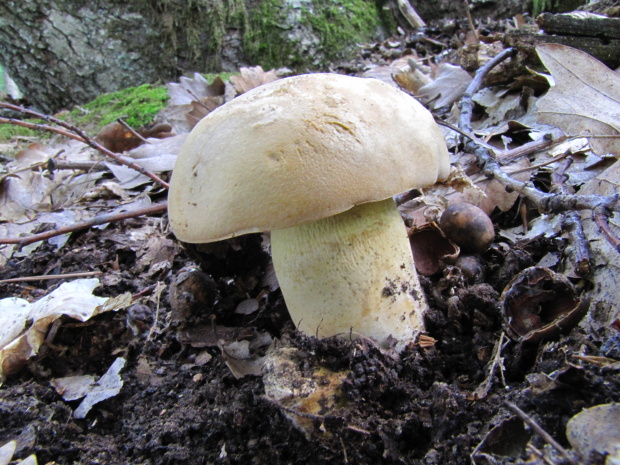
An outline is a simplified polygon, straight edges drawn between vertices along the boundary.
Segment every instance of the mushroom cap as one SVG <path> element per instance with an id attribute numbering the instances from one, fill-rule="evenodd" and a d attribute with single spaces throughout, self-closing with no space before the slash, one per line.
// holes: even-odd
<path id="1" fill-rule="evenodd" d="M 442 135 L 431 114 L 411 96 L 379 80 L 331 74 L 308 74 L 277 80 L 249 91 L 213 111 L 200 121 L 188 136 L 177 159 L 171 181 L 168 204 L 171 228 L 180 240 L 192 243 L 206 243 L 249 233 L 290 227 L 338 214 L 362 203 L 383 200 L 412 188 L 428 186 L 449 175 L 449 155 Z"/>

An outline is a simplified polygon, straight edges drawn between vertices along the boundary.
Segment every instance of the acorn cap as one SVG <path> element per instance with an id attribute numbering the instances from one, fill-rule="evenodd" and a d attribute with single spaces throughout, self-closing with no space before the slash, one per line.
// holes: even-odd
<path id="1" fill-rule="evenodd" d="M 247 92 L 215 110 L 202 119 L 189 135 L 177 159 L 171 181 L 168 206 L 171 226 L 176 236 L 184 242 L 206 243 L 244 234 L 285 228 L 335 215 L 362 203 L 383 200 L 412 188 L 429 186 L 449 175 L 449 156 L 442 134 L 430 113 L 411 96 L 379 80 L 331 74 L 308 74 L 278 80 Z"/>

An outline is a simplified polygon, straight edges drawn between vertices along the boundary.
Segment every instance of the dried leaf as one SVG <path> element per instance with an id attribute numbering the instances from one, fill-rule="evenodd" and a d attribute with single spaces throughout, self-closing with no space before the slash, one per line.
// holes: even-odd
<path id="1" fill-rule="evenodd" d="M 113 363 L 105 374 L 97 381 L 94 376 L 87 375 L 79 376 L 73 376 L 53 379 L 51 383 L 58 393 L 67 401 L 72 401 L 85 397 L 73 413 L 73 417 L 77 419 L 84 419 L 93 405 L 107 399 L 117 395 L 124 384 L 119 374 L 125 365 L 126 360 L 122 358 L 117 358 Z"/>
<path id="2" fill-rule="evenodd" d="M 585 52 L 559 44 L 542 44 L 537 47 L 538 55 L 555 80 L 555 86 L 551 88 L 547 94 L 538 101 L 538 121 L 559 127 L 568 135 L 589 137 L 594 151 L 598 154 L 613 153 L 620 157 L 620 76 L 602 63 Z M 608 139 L 600 136 L 615 136 Z"/>
<path id="3" fill-rule="evenodd" d="M 78 279 L 63 284 L 50 294 L 33 303 L 20 298 L 13 297 L 0 300 L 0 382 L 7 375 L 17 371 L 22 367 L 26 360 L 37 354 L 39 349 L 45 338 L 49 325 L 61 316 L 66 315 L 84 322 L 97 314 L 107 311 L 114 311 L 125 307 L 131 298 L 130 294 L 123 294 L 122 298 L 111 299 L 95 296 L 91 293 L 99 284 L 99 279 Z"/>
<path id="4" fill-rule="evenodd" d="M 470 75 L 461 67 L 446 63 L 440 63 L 437 77 L 431 82 L 423 86 L 419 90 L 418 95 L 421 101 L 431 109 L 436 109 L 447 106 L 450 106 L 461 97 L 472 79 Z"/>
<path id="5" fill-rule="evenodd" d="M 567 425 L 567 438 L 571 445 L 585 458 L 589 457 L 592 452 L 597 452 L 602 455 L 607 455 L 607 464 L 617 463 L 620 458 L 620 416 L 620 404 L 616 403 L 598 405 L 584 410 L 570 419 Z"/>
<path id="6" fill-rule="evenodd" d="M 252 89 L 267 83 L 272 82 L 278 79 L 278 77 L 273 69 L 267 72 L 264 71 L 261 66 L 255 66 L 257 67 L 247 68 L 242 67 L 240 70 L 241 76 L 231 76 L 230 80 L 234 85 L 238 94 L 242 94 Z"/>
<path id="7" fill-rule="evenodd" d="M 618 289 L 620 289 L 620 266 L 619 253 L 602 235 L 598 226 L 593 220 L 591 211 L 583 211 L 581 215 L 585 235 L 588 240 L 593 265 L 593 274 L 590 278 L 596 285 L 589 294 L 591 300 L 596 310 L 589 312 L 583 323 L 587 331 L 599 334 L 607 329 L 620 313 L 620 302 L 618 298 Z M 616 161 L 614 164 L 594 179 L 588 182 L 580 189 L 579 194 L 608 196 L 617 194 L 620 190 L 620 162 Z M 620 238 L 620 214 L 616 211 L 610 219 L 610 228 L 615 236 Z"/>

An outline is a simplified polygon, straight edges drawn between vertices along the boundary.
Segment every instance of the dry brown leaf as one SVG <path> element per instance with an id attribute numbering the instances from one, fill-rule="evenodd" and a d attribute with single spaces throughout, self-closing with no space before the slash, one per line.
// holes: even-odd
<path id="1" fill-rule="evenodd" d="M 588 240 L 594 274 L 590 277 L 595 287 L 588 293 L 593 307 L 581 324 L 589 331 L 599 333 L 608 331 L 613 321 L 620 317 L 620 303 L 618 299 L 618 289 L 620 289 L 620 254 L 603 236 L 598 225 L 592 220 L 592 211 L 583 211 L 581 215 L 585 235 Z M 579 190 L 579 194 L 588 195 L 592 194 L 605 196 L 617 194 L 620 190 L 620 162 L 616 161 L 613 165 L 595 178 L 589 181 Z M 610 228 L 616 236 L 620 236 L 620 215 L 617 211 L 610 219 Z"/>
<path id="2" fill-rule="evenodd" d="M 419 90 L 418 95 L 421 101 L 432 110 L 451 105 L 461 97 L 472 79 L 470 75 L 461 67 L 452 65 L 448 63 L 443 63 L 439 65 L 437 77 L 431 82 L 423 86 Z"/>
<path id="3" fill-rule="evenodd" d="M 538 121 L 559 127 L 568 135 L 573 136 L 577 135 L 589 137 L 594 151 L 598 154 L 613 153 L 620 157 L 620 76 L 602 63 L 585 52 L 559 44 L 540 44 L 536 49 L 540 58 L 555 80 L 555 84 L 538 103 Z M 610 138 L 600 136 L 615 136 Z"/>
<path id="4" fill-rule="evenodd" d="M 269 71 L 265 72 L 260 65 L 252 68 L 246 68 L 242 67 L 240 70 L 241 76 L 231 76 L 230 80 L 235 87 L 239 95 L 267 83 L 272 82 L 278 79 L 278 77 L 273 69 Z"/>
<path id="5" fill-rule="evenodd" d="M 183 76 L 179 79 L 179 83 L 170 83 L 166 84 L 167 89 L 170 96 L 169 108 L 173 109 L 171 114 L 168 115 L 171 120 L 178 119 L 185 119 L 186 120 L 184 129 L 189 131 L 205 116 L 219 106 L 223 104 L 225 100 L 226 84 L 219 76 L 215 78 L 211 84 L 199 73 L 195 73 L 193 78 Z"/>

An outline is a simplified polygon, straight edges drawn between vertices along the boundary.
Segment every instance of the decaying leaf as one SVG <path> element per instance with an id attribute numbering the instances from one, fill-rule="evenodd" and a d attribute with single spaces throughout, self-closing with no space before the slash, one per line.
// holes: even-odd
<path id="1" fill-rule="evenodd" d="M 450 106 L 460 98 L 468 86 L 472 79 L 468 72 L 458 66 L 447 63 L 441 63 L 439 66 L 437 77 L 431 82 L 421 87 L 417 94 L 421 101 L 431 109 L 438 109 L 443 107 Z"/>
<path id="2" fill-rule="evenodd" d="M 238 94 L 242 94 L 252 89 L 267 83 L 272 82 L 278 79 L 278 77 L 273 69 L 269 71 L 265 72 L 260 65 L 255 67 L 247 68 L 244 67 L 240 68 L 240 76 L 237 75 L 231 76 L 230 80 L 233 84 Z"/>
<path id="3" fill-rule="evenodd" d="M 588 241 L 590 252 L 593 272 L 591 277 L 594 287 L 589 293 L 590 298 L 593 303 L 593 308 L 582 323 L 586 330 L 598 334 L 605 333 L 614 321 L 620 317 L 620 303 L 618 299 L 618 289 L 620 289 L 620 256 L 618 252 L 604 237 L 598 225 L 594 222 L 591 211 L 583 211 L 581 214 L 584 233 Z M 585 195 L 598 195 L 607 196 L 617 194 L 620 190 L 620 164 L 617 160 L 615 163 L 600 174 L 596 178 L 589 181 L 580 189 L 579 193 Z M 613 234 L 620 238 L 620 214 L 616 211 L 610 218 L 609 226 Z"/>
<path id="4" fill-rule="evenodd" d="M 19 370 L 29 358 L 37 354 L 39 349 L 45 338 L 49 325 L 62 316 L 66 315 L 81 321 L 85 321 L 102 312 L 118 310 L 127 306 L 131 303 L 131 294 L 127 293 L 112 299 L 94 296 L 92 292 L 99 284 L 99 279 L 78 279 L 60 285 L 55 291 L 33 303 L 20 298 L 13 297 L 0 300 L 0 382 L 8 375 Z"/>
<path id="5" fill-rule="evenodd" d="M 106 373 L 97 380 L 94 376 L 87 375 L 66 377 L 53 379 L 51 383 L 57 392 L 67 401 L 72 401 L 84 397 L 84 399 L 76 409 L 73 414 L 74 419 L 84 419 L 93 405 L 107 399 L 117 395 L 122 387 L 123 383 L 120 373 L 127 361 L 122 358 L 117 358 L 110 367 Z"/>
<path id="6" fill-rule="evenodd" d="M 559 44 L 542 44 L 536 47 L 538 55 L 555 80 L 555 84 L 538 103 L 538 120 L 546 124 L 554 125 L 560 128 L 568 135 L 590 137 L 590 143 L 597 154 L 613 153 L 620 157 L 620 75 L 610 69 L 602 63 L 585 52 Z"/>
<path id="7" fill-rule="evenodd" d="M 511 417 L 501 421 L 495 426 L 490 431 L 475 449 L 471 456 L 473 464 L 481 464 L 498 463 L 502 457 L 510 457 L 519 456 L 524 450 L 531 437 L 532 433 L 525 426 L 522 420 L 517 417 Z"/>
<path id="8" fill-rule="evenodd" d="M 232 341 L 226 344 L 222 341 L 218 344 L 221 351 L 222 357 L 232 374 L 238 379 L 248 376 L 261 376 L 263 372 L 264 364 L 267 357 L 267 353 L 273 344 L 273 338 L 266 332 L 256 334 L 251 340 Z"/>
<path id="9" fill-rule="evenodd" d="M 119 122 L 112 122 L 103 127 L 95 137 L 94 140 L 112 152 L 119 153 L 125 152 L 133 149 L 143 144 L 146 138 L 164 139 L 172 136 L 172 127 L 164 123 L 157 124 L 150 128 L 139 128 L 132 131 Z"/>
<path id="10" fill-rule="evenodd" d="M 189 131 L 205 116 L 214 109 L 223 104 L 225 100 L 226 86 L 224 82 L 219 76 L 215 78 L 211 84 L 199 73 L 195 73 L 193 78 L 183 76 L 179 79 L 179 83 L 170 83 L 166 84 L 167 89 L 170 96 L 168 115 L 170 120 L 183 120 L 184 125 L 179 132 Z"/>
<path id="11" fill-rule="evenodd" d="M 615 403 L 598 405 L 584 410 L 570 419 L 567 425 L 567 438 L 571 445 L 586 459 L 594 452 L 607 456 L 606 464 L 616 464 L 620 462 L 620 403 Z"/>

